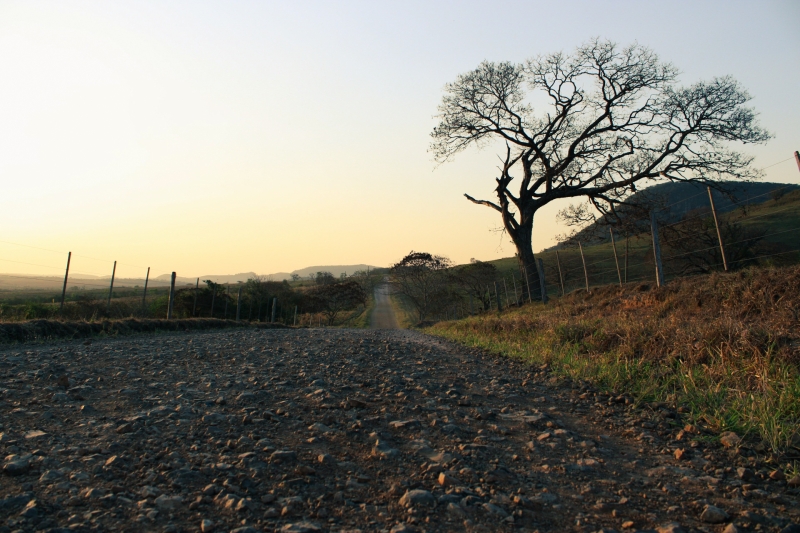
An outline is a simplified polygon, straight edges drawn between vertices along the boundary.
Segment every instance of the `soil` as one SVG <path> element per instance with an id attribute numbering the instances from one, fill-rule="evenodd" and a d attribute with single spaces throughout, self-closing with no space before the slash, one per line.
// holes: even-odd
<path id="1" fill-rule="evenodd" d="M 634 406 L 628 398 L 604 396 L 583 385 L 556 380 L 548 371 L 450 344 L 417 332 L 319 329 L 237 329 L 12 346 L 0 350 L 0 449 L 4 457 L 0 482 L 0 531 L 208 531 L 247 533 L 266 531 L 579 531 L 704 531 L 799 531 L 798 478 L 785 479 L 733 435 L 724 436 L 725 447 L 681 421 L 681 413 L 665 405 Z"/>

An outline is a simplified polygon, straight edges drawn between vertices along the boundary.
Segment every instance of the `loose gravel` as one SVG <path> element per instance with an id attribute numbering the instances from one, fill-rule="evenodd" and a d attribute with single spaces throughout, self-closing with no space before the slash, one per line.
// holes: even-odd
<path id="1" fill-rule="evenodd" d="M 4 457 L 0 479 L 0 531 L 161 531 L 165 532 L 466 531 L 646 531 L 673 532 L 800 531 L 797 500 L 800 480 L 773 469 L 733 435 L 725 435 L 726 448 L 681 421 L 681 413 L 664 404 L 635 407 L 628 397 L 601 395 L 587 386 L 559 381 L 547 371 L 450 344 L 416 332 L 351 330 L 256 330 L 252 329 L 13 346 L 0 351 L 0 445 Z"/>

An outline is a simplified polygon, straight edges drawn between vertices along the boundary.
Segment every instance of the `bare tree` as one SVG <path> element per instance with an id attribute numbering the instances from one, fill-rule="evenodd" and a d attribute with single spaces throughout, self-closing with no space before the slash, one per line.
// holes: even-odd
<path id="1" fill-rule="evenodd" d="M 308 295 L 311 308 L 323 313 L 326 317 L 329 325 L 333 325 L 338 314 L 343 311 L 356 308 L 360 305 L 366 306 L 367 296 L 360 284 L 354 281 L 341 281 L 343 282 L 321 284 L 316 286 L 310 290 Z"/>
<path id="2" fill-rule="evenodd" d="M 493 264 L 475 260 L 473 260 L 468 264 L 462 265 L 451 269 L 450 274 L 451 278 L 457 287 L 465 294 L 467 298 L 474 298 L 480 303 L 481 309 L 486 310 L 490 309 L 490 296 L 487 291 L 487 287 L 496 281 L 499 277 L 497 269 Z"/>
<path id="3" fill-rule="evenodd" d="M 422 322 L 450 300 L 450 292 L 448 282 L 447 270 L 451 265 L 451 261 L 447 257 L 433 255 L 428 253 L 412 251 L 398 262 L 390 267 L 392 282 L 397 292 L 405 296 L 417 311 L 419 321 Z"/>
<path id="4" fill-rule="evenodd" d="M 497 201 L 479 200 L 465 193 L 466 199 L 498 211 L 523 265 L 533 265 L 532 239 L 534 216 L 539 209 L 553 201 L 585 198 L 587 203 L 574 208 L 566 214 L 583 221 L 593 220 L 595 211 L 612 218 L 641 181 L 665 180 L 702 182 L 713 185 L 725 179 L 752 180 L 759 174 L 749 166 L 753 159 L 729 148 L 731 142 L 762 143 L 771 136 L 758 125 L 755 112 L 746 105 L 751 96 L 731 77 L 716 78 L 686 87 L 675 86 L 678 72 L 674 66 L 660 61 L 651 50 L 635 44 L 624 49 L 611 42 L 595 39 L 576 49 L 572 55 L 557 53 L 532 59 L 523 64 L 485 62 L 446 86 L 438 115 L 439 123 L 432 131 L 431 149 L 437 161 L 443 162 L 472 145 L 482 146 L 492 141 L 504 141 L 506 148 L 495 190 Z M 543 96 L 549 109 L 536 113 L 531 99 Z M 522 174 L 516 195 L 511 189 L 513 167 Z"/>

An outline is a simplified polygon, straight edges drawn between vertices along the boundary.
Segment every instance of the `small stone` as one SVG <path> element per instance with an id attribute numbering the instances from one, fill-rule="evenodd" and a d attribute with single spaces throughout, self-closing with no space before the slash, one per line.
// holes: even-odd
<path id="1" fill-rule="evenodd" d="M 318 462 L 324 465 L 332 465 L 336 463 L 335 459 L 332 455 L 328 454 L 320 454 L 317 458 Z"/>
<path id="2" fill-rule="evenodd" d="M 687 533 L 685 529 L 677 522 L 670 522 L 665 524 L 658 526 L 656 530 L 659 533 Z"/>
<path id="3" fill-rule="evenodd" d="M 686 450 L 682 449 L 676 449 L 674 452 L 674 456 L 676 460 L 680 460 L 686 458 L 687 454 Z"/>
<path id="4" fill-rule="evenodd" d="M 748 468 L 742 467 L 737 467 L 737 474 L 738 478 L 744 481 L 751 481 L 754 477 L 754 472 Z"/>
<path id="5" fill-rule="evenodd" d="M 313 523 L 303 521 L 305 522 L 291 523 L 285 524 L 280 531 L 287 533 L 317 533 L 323 530 L 317 525 Z"/>
<path id="6" fill-rule="evenodd" d="M 324 434 L 332 433 L 333 431 L 331 428 L 321 423 L 315 423 L 307 428 L 311 431 Z"/>
<path id="7" fill-rule="evenodd" d="M 32 500 L 27 503 L 24 509 L 20 512 L 20 516 L 27 518 L 32 518 L 38 515 L 41 509 L 38 505 L 36 500 Z"/>
<path id="8" fill-rule="evenodd" d="M 18 476 L 27 473 L 30 468 L 30 461 L 26 458 L 19 458 L 16 456 L 11 456 L 12 458 L 4 465 L 3 470 L 5 474 L 12 476 Z"/>
<path id="9" fill-rule="evenodd" d="M 390 533 L 414 533 L 417 531 L 411 526 L 407 525 L 403 523 L 399 523 L 391 528 Z"/>
<path id="10" fill-rule="evenodd" d="M 288 450 L 276 450 L 270 455 L 270 460 L 274 462 L 287 462 L 297 460 L 296 452 Z"/>
<path id="11" fill-rule="evenodd" d="M 280 512 L 274 507 L 269 507 L 265 512 L 263 516 L 268 519 L 273 518 L 280 516 Z"/>
<path id="12" fill-rule="evenodd" d="M 725 528 L 722 533 L 740 533 L 742 530 L 735 525 L 734 523 L 729 523 Z"/>
<path id="13" fill-rule="evenodd" d="M 703 522 L 716 524 L 724 522 L 729 519 L 729 515 L 723 510 L 715 506 L 711 505 L 707 505 L 701 515 L 700 518 Z"/>
<path id="14" fill-rule="evenodd" d="M 366 402 L 360 399 L 356 398 L 348 397 L 346 402 L 351 406 L 349 407 L 358 408 L 363 408 L 367 406 Z"/>
<path id="15" fill-rule="evenodd" d="M 776 469 L 769 474 L 770 479 L 777 481 L 785 480 L 787 478 L 786 477 L 783 471 L 779 469 Z"/>
<path id="16" fill-rule="evenodd" d="M 122 459 L 118 456 L 115 455 L 110 457 L 106 460 L 105 465 L 107 467 L 118 467 L 123 463 Z"/>
<path id="17" fill-rule="evenodd" d="M 441 486 L 445 487 L 457 485 L 461 485 L 461 483 L 458 479 L 451 475 L 445 472 L 441 472 L 438 478 L 438 482 Z"/>
<path id="18" fill-rule="evenodd" d="M 203 519 L 201 522 L 200 529 L 202 533 L 213 533 L 215 529 L 215 523 L 208 519 Z"/>
<path id="19" fill-rule="evenodd" d="M 428 491 L 420 489 L 416 489 L 407 492 L 400 498 L 399 502 L 401 506 L 406 507 L 416 506 L 420 505 L 435 506 L 436 500 L 432 493 Z"/>
<path id="20" fill-rule="evenodd" d="M 259 530 L 251 526 L 244 526 L 233 529 L 229 532 L 231 533 L 260 533 Z"/>
<path id="21" fill-rule="evenodd" d="M 182 502 L 182 498 L 179 496 L 168 496 L 163 494 L 157 497 L 154 502 L 157 508 L 161 511 L 166 511 L 164 512 L 172 511 L 178 508 Z"/>
<path id="22" fill-rule="evenodd" d="M 630 529 L 634 527 L 634 522 L 630 520 L 626 521 L 624 521 L 621 525 L 622 528 L 625 529 Z"/>
<path id="23" fill-rule="evenodd" d="M 35 439 L 46 435 L 48 434 L 43 431 L 39 430 L 30 430 L 24 434 L 24 438 L 27 439 Z"/>
<path id="24" fill-rule="evenodd" d="M 737 446 L 741 442 L 741 438 L 736 433 L 728 431 L 730 432 L 723 432 L 720 436 L 720 442 L 724 447 L 728 448 Z"/>
<path id="25" fill-rule="evenodd" d="M 161 494 L 161 492 L 158 488 L 151 486 L 146 485 L 140 490 L 139 494 L 143 497 L 147 498 L 152 497 L 154 498 Z"/>
<path id="26" fill-rule="evenodd" d="M 134 429 L 132 424 L 126 422 L 116 428 L 116 432 L 119 434 L 124 434 L 133 432 Z"/>
<path id="27" fill-rule="evenodd" d="M 275 501 L 277 499 L 276 498 L 275 494 L 271 493 L 266 493 L 260 497 L 261 502 L 265 504 L 269 504 Z"/>
<path id="28" fill-rule="evenodd" d="M 455 503 L 451 502 L 447 504 L 446 509 L 448 513 L 456 517 L 463 518 L 467 513 L 462 509 L 460 505 Z"/>
<path id="29" fill-rule="evenodd" d="M 57 470 L 47 470 L 40 476 L 39 481 L 43 483 L 51 483 L 61 479 L 65 476 L 61 471 Z"/>
<path id="30" fill-rule="evenodd" d="M 497 516 L 504 518 L 508 516 L 508 514 L 505 510 L 498 506 L 491 503 L 484 503 L 482 506 L 484 510 L 486 510 L 489 514 Z"/>
<path id="31" fill-rule="evenodd" d="M 800 475 L 797 475 L 788 480 L 787 485 L 790 487 L 797 488 L 795 487 L 800 487 Z"/>
<path id="32" fill-rule="evenodd" d="M 410 420 L 399 421 L 393 421 L 389 422 L 389 427 L 395 429 L 408 429 L 420 427 L 421 425 L 420 421 L 415 419 Z"/>
<path id="33" fill-rule="evenodd" d="M 311 476 L 316 475 L 316 471 L 311 467 L 307 465 L 300 465 L 295 469 L 295 473 L 298 475 Z"/>
<path id="34" fill-rule="evenodd" d="M 780 533 L 800 533 L 800 525 L 796 524 L 789 524 L 782 529 L 781 528 Z"/>

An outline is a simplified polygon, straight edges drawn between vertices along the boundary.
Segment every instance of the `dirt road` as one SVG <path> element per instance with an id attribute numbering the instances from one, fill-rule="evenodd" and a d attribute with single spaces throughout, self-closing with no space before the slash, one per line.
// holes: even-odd
<path id="1" fill-rule="evenodd" d="M 370 320 L 370 327 L 373 329 L 399 329 L 398 322 L 391 304 L 389 293 L 390 287 L 388 283 L 383 283 L 376 286 L 374 290 L 374 299 L 375 305 Z"/>
<path id="2" fill-rule="evenodd" d="M 680 423 L 681 414 L 661 404 L 642 410 L 591 390 L 566 386 L 547 372 L 451 345 L 413 331 L 311 330 L 239 330 L 20 346 L 0 350 L 0 449 L 5 457 L 0 485 L 0 531 L 205 531 L 248 533 L 264 531 L 577 531 L 794 531 L 791 521 L 798 522 L 797 489 L 736 447 L 724 450 Z"/>

